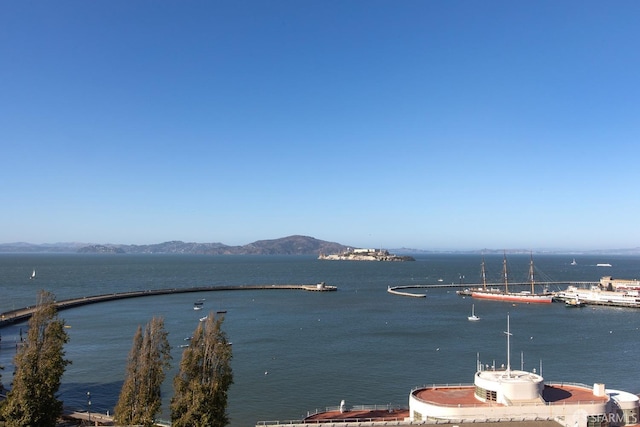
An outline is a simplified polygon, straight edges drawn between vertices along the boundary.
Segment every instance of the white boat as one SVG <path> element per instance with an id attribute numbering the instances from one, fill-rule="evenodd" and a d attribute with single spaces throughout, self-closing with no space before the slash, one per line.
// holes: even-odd
<path id="1" fill-rule="evenodd" d="M 503 264 L 504 290 L 493 288 L 487 288 L 486 283 L 484 260 L 482 262 L 482 272 L 483 288 L 478 288 L 470 289 L 472 298 L 495 300 L 509 302 L 534 303 L 542 303 L 546 304 L 553 302 L 553 294 L 546 292 L 537 295 L 534 291 L 535 282 L 533 260 L 531 256 L 529 274 L 531 291 L 510 292 L 508 286 L 507 267 L 506 254 L 503 261 Z"/>
<path id="2" fill-rule="evenodd" d="M 609 263 L 599 263 L 595 265 L 598 267 L 611 267 L 613 266 Z"/>
<path id="3" fill-rule="evenodd" d="M 577 295 L 575 299 L 569 299 L 565 300 L 565 306 L 569 308 L 581 308 L 586 306 L 585 302 L 580 300 L 578 296 Z"/>
<path id="4" fill-rule="evenodd" d="M 202 317 L 198 320 L 201 322 L 203 322 L 207 320 L 208 318 L 208 316 L 203 316 L 205 317 Z"/>
<path id="5" fill-rule="evenodd" d="M 578 264 L 577 263 L 575 259 L 575 257 L 570 264 L 570 265 L 574 266 Z"/>
<path id="6" fill-rule="evenodd" d="M 32 273 L 30 277 L 30 279 L 35 279 L 36 277 L 36 272 L 35 268 L 32 272 Z"/>
<path id="7" fill-rule="evenodd" d="M 579 288 L 575 286 L 568 286 L 566 290 L 555 293 L 555 299 L 566 302 L 579 300 L 580 303 L 588 305 L 598 305 L 623 307 L 640 308 L 640 291 L 636 290 L 614 291 L 604 290 L 597 286 L 593 286 L 589 289 L 583 288 Z"/>
<path id="8" fill-rule="evenodd" d="M 195 304 L 194 302 L 193 310 L 202 310 L 203 306 L 203 303 L 201 302 L 196 302 Z"/>
<path id="9" fill-rule="evenodd" d="M 467 317 L 469 321 L 479 321 L 480 319 L 480 317 L 476 316 L 475 313 L 474 308 L 474 304 L 472 304 L 472 308 L 471 315 Z"/>

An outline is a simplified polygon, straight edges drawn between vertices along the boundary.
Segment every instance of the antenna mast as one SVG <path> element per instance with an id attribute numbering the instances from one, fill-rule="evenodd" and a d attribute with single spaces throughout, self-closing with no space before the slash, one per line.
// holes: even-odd
<path id="1" fill-rule="evenodd" d="M 509 376 L 511 370 L 510 359 L 510 336 L 512 335 L 510 332 L 510 319 L 508 314 L 507 317 L 507 330 L 505 333 L 507 337 L 507 364 L 506 371 Z"/>

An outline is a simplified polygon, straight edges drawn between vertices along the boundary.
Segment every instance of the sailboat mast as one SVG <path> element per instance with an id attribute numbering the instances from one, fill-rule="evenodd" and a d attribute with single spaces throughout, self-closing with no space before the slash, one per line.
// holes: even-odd
<path id="1" fill-rule="evenodd" d="M 508 281 L 507 266 L 506 253 L 504 253 L 503 260 L 503 273 L 504 277 L 505 293 L 508 293 Z"/>

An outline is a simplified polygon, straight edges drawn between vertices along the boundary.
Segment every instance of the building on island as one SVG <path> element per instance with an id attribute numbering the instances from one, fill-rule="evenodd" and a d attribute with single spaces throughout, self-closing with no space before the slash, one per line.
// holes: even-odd
<path id="1" fill-rule="evenodd" d="M 327 255 L 321 253 L 318 258 L 321 260 L 338 260 L 361 261 L 416 261 L 413 257 L 406 255 L 401 256 L 389 253 L 387 250 L 379 249 L 357 248 L 354 249 L 350 248 L 346 248 L 348 249 L 340 253 Z"/>

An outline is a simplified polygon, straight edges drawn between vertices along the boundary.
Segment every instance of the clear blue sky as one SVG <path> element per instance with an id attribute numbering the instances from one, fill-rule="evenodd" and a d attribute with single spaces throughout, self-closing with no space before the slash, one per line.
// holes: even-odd
<path id="1" fill-rule="evenodd" d="M 0 0 L 0 242 L 79 242 L 143 244 L 175 240 L 241 244 L 299 234 L 361 247 L 444 249 L 515 248 L 602 249 L 640 247 L 640 1 L 386 1 L 366 0 L 22 1 Z"/>

